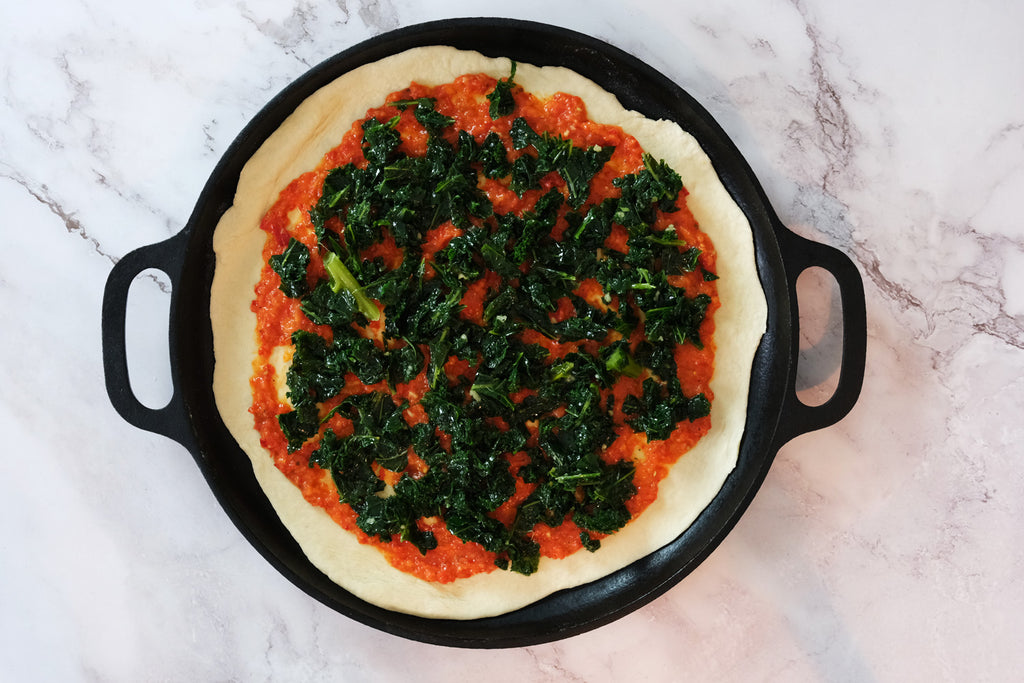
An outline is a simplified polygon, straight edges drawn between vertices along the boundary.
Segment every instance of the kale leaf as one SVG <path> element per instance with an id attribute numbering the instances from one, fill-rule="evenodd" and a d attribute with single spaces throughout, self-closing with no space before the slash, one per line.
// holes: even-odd
<path id="1" fill-rule="evenodd" d="M 492 131 L 486 136 L 477 153 L 484 175 L 491 179 L 503 178 L 511 173 L 511 164 L 508 160 L 505 145 L 500 135 Z"/>
<path id="2" fill-rule="evenodd" d="M 515 108 L 515 102 L 512 90 L 515 86 L 514 79 L 516 73 L 517 63 L 513 60 L 511 64 L 510 74 L 507 78 L 498 80 L 493 91 L 486 96 L 489 101 L 489 114 L 492 119 L 497 119 L 511 114 Z"/>
<path id="3" fill-rule="evenodd" d="M 514 264 L 522 264 L 538 243 L 551 232 L 558 218 L 558 211 L 564 201 L 562 193 L 557 189 L 552 188 L 537 201 L 532 209 L 524 212 L 521 219 L 512 216 L 513 224 L 518 231 L 510 258 Z"/>
<path id="4" fill-rule="evenodd" d="M 401 413 L 408 407 L 408 403 L 396 404 L 389 394 L 381 392 L 369 392 L 348 397 L 340 405 L 341 412 L 349 414 L 352 420 L 354 432 L 347 438 L 367 453 L 373 453 L 373 459 L 381 466 L 396 472 L 404 470 L 408 464 L 408 451 L 411 444 L 411 432 Z"/>
<path id="5" fill-rule="evenodd" d="M 297 450 L 307 441 L 318 433 L 320 425 L 319 410 L 317 404 L 311 401 L 306 401 L 300 403 L 291 410 L 278 415 L 279 425 L 286 439 L 289 452 Z"/>
<path id="6" fill-rule="evenodd" d="M 401 143 L 401 137 L 396 127 L 400 117 L 396 116 L 385 122 L 373 118 L 369 119 L 363 123 L 363 147 L 364 155 L 370 164 L 376 166 L 382 166 L 391 158 Z"/>
<path id="7" fill-rule="evenodd" d="M 570 140 L 546 132 L 538 133 L 530 125 L 524 117 L 519 117 L 514 120 L 510 129 L 510 137 L 514 148 L 520 150 L 532 146 L 537 155 L 522 155 L 513 162 L 511 188 L 521 196 L 527 190 L 539 187 L 541 178 L 549 172 L 558 172 L 566 184 L 568 205 L 574 209 L 580 208 L 589 197 L 591 181 L 610 159 L 615 147 L 598 147 L 582 148 L 574 146 Z"/>
<path id="8" fill-rule="evenodd" d="M 427 481 L 419 481 L 404 474 L 395 486 L 393 495 L 384 495 L 385 485 L 372 468 L 375 459 L 382 467 L 401 469 L 411 440 L 408 428 L 399 425 L 400 409 L 390 398 L 381 394 L 367 394 L 357 400 L 349 399 L 345 408 L 350 410 L 354 419 L 355 432 L 351 437 L 342 438 L 327 430 L 318 448 L 311 453 L 309 463 L 329 471 L 337 487 L 340 501 L 351 504 L 357 515 L 357 525 L 366 533 L 388 541 L 394 536 L 411 543 L 423 554 L 437 547 L 437 540 L 431 532 L 420 530 L 417 520 L 432 515 L 438 511 Z"/>
<path id="9" fill-rule="evenodd" d="M 639 363 L 631 352 L 628 340 L 623 339 L 614 342 L 604 348 L 601 352 L 601 357 L 608 371 L 618 374 L 622 374 L 631 377 L 637 377 L 642 374 L 644 366 Z"/>
<path id="10" fill-rule="evenodd" d="M 645 431 L 649 441 L 666 440 L 675 429 L 679 421 L 686 420 L 693 421 L 710 414 L 710 402 L 703 393 L 687 398 L 683 393 L 676 377 L 663 384 L 649 377 L 642 383 L 642 396 L 629 395 L 623 403 L 623 412 L 633 416 L 628 422 L 639 431 Z"/>
<path id="11" fill-rule="evenodd" d="M 436 110 L 436 98 L 423 97 L 411 100 L 394 101 L 389 103 L 402 111 L 406 110 L 410 106 L 414 107 L 413 111 L 415 119 L 432 135 L 440 135 L 444 129 L 451 126 L 454 122 L 453 118 L 442 114 Z"/>
<path id="12" fill-rule="evenodd" d="M 451 289 L 443 286 L 439 279 L 423 280 L 406 290 L 404 299 L 397 301 L 388 308 L 385 328 L 389 335 L 402 338 L 414 343 L 422 343 L 427 344 L 439 337 L 443 330 L 449 327 L 463 306 L 462 301 L 464 289 Z"/>
<path id="13" fill-rule="evenodd" d="M 424 366 L 424 355 L 415 343 L 408 343 L 404 345 L 390 350 L 387 354 L 388 375 L 391 386 L 408 383 L 420 374 Z"/>
<path id="14" fill-rule="evenodd" d="M 654 159 L 649 153 L 643 153 L 644 168 L 637 173 L 623 176 L 612 182 L 621 189 L 621 194 L 613 220 L 631 230 L 646 229 L 653 223 L 657 210 L 668 211 L 674 210 L 674 204 L 683 187 L 680 176 L 665 162 Z"/>
<path id="15" fill-rule="evenodd" d="M 703 347 L 699 329 L 711 300 L 706 294 L 699 294 L 693 297 L 688 297 L 684 289 L 672 286 L 662 270 L 649 276 L 647 287 L 636 292 L 636 304 L 644 312 L 646 337 L 653 342 L 671 339 L 680 345 L 688 341 L 699 348 Z"/>
<path id="16" fill-rule="evenodd" d="M 309 250 L 302 242 L 292 236 L 283 253 L 270 256 L 268 262 L 273 271 L 278 274 L 281 280 L 280 290 L 291 298 L 299 298 L 309 290 L 307 271 L 311 258 Z"/>
<path id="17" fill-rule="evenodd" d="M 357 308 L 356 298 L 347 290 L 336 291 L 327 279 L 320 281 L 317 285 L 301 302 L 300 307 L 304 314 L 314 323 L 320 325 L 326 325 L 339 329 L 350 325 L 355 319 Z"/>
<path id="18" fill-rule="evenodd" d="M 559 170 L 560 174 L 566 182 L 568 192 L 567 203 L 574 209 L 580 208 L 589 198 L 591 181 L 610 159 L 614 151 L 614 147 L 597 148 L 593 147 L 585 149 L 570 145 L 567 156 Z"/>
<path id="19" fill-rule="evenodd" d="M 291 339 L 294 350 L 290 365 L 287 371 L 288 397 L 293 405 L 298 405 L 308 401 L 321 402 L 336 396 L 345 384 L 345 376 L 350 366 L 344 352 L 336 348 L 335 344 L 329 343 L 322 337 L 314 333 L 303 330 L 296 330 L 292 335 Z"/>
<path id="20" fill-rule="evenodd" d="M 584 488 L 585 494 L 584 500 L 576 505 L 573 517 L 574 522 L 583 530 L 604 534 L 611 534 L 623 527 L 632 517 L 626 503 L 638 491 L 632 481 L 636 466 L 627 461 L 619 461 L 611 465 L 603 465 L 597 478 Z"/>

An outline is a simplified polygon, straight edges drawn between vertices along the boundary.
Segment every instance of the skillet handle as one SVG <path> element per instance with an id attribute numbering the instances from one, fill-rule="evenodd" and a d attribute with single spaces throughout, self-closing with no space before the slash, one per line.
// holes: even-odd
<path id="1" fill-rule="evenodd" d="M 172 395 L 167 405 L 161 408 L 150 408 L 141 403 L 131 389 L 126 350 L 126 311 L 129 288 L 134 278 L 145 270 L 152 268 L 166 273 L 170 280 L 173 292 L 177 290 L 184 258 L 186 230 L 164 241 L 138 248 L 121 258 L 114 266 L 107 280 L 103 296 L 101 327 L 105 381 L 108 395 L 115 409 L 127 422 L 141 429 L 166 436 L 187 446 L 191 431 L 186 411 L 174 373 L 173 342 L 171 348 L 172 380 Z M 174 297 L 172 292 L 172 315 L 174 308 Z"/>
<path id="2" fill-rule="evenodd" d="M 792 335 L 791 364 L 780 421 L 774 439 L 774 446 L 776 450 L 796 436 L 835 424 L 850 412 L 859 397 L 863 382 L 866 359 L 866 304 L 862 278 L 852 260 L 842 252 L 832 247 L 803 238 L 779 224 L 776 231 L 782 253 L 789 294 Z M 838 285 L 841 298 L 843 337 L 840 372 L 837 387 L 829 400 L 819 406 L 807 406 L 796 395 L 796 372 L 799 350 L 799 314 L 796 290 L 797 277 L 805 270 L 815 266 L 823 268 L 833 275 Z"/>

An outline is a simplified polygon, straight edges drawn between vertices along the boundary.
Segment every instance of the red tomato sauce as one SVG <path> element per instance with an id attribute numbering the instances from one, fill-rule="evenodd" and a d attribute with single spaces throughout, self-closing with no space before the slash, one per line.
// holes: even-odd
<path id="1" fill-rule="evenodd" d="M 265 263 L 270 256 L 282 252 L 292 236 L 311 247 L 310 285 L 324 275 L 308 210 L 318 199 L 328 170 L 349 163 L 363 165 L 361 120 L 354 123 L 339 145 L 326 154 L 319 167 L 288 184 L 260 223 L 267 236 L 263 254 L 265 265 L 251 306 L 258 319 L 258 352 L 251 381 L 254 424 L 277 467 L 298 487 L 309 504 L 321 507 L 342 527 L 356 535 L 361 542 L 377 546 L 395 568 L 426 580 L 445 583 L 495 569 L 495 556 L 476 543 L 462 541 L 447 531 L 441 518 L 419 520 L 420 529 L 433 531 L 439 545 L 424 556 L 410 543 L 397 540 L 387 543 L 366 535 L 356 525 L 354 511 L 339 501 L 329 474 L 309 464 L 309 455 L 317 446 L 317 438 L 290 454 L 276 416 L 291 409 L 282 396 L 271 355 L 277 347 L 289 347 L 291 333 L 298 329 L 314 331 L 330 339 L 330 329 L 311 324 L 294 300 L 279 291 L 280 278 Z M 620 128 L 591 122 L 581 99 L 564 93 L 542 100 L 516 88 L 517 116 L 524 116 L 533 129 L 571 138 L 576 146 L 615 146 L 614 155 L 591 184 L 590 204 L 618 193 L 611 180 L 643 168 L 641 145 Z M 627 424 L 620 407 L 626 394 L 640 394 L 641 380 L 624 377 L 610 390 L 616 396 L 614 417 L 619 438 L 600 456 L 609 463 L 626 458 L 634 460 L 636 494 L 626 505 L 635 517 L 654 501 L 667 470 L 710 429 L 710 417 L 682 422 L 668 440 L 650 443 Z M 494 89 L 495 79 L 481 75 L 467 75 L 450 84 L 430 88 L 416 84 L 387 98 L 387 102 L 431 96 L 439 113 L 455 118 L 454 128 L 470 132 L 481 142 L 492 130 L 508 140 L 512 116 L 491 120 L 486 95 Z M 705 346 L 679 345 L 675 353 L 682 387 L 687 396 L 702 392 L 712 400 L 709 384 L 714 369 L 713 315 L 719 304 L 714 281 L 705 281 L 699 268 L 693 274 L 674 276 L 672 284 L 685 287 L 688 294 L 706 293 L 712 300 L 700 332 Z M 701 250 L 699 265 L 711 273 L 715 271 L 715 250 L 709 238 L 700 231 L 684 202 L 684 189 L 676 212 L 661 215 L 654 227 L 657 231 L 673 225 L 679 238 Z M 550 188 L 565 184 L 554 172 L 542 179 L 542 188 L 519 196 L 500 181 L 482 178 L 479 184 L 493 202 L 495 213 L 523 212 Z M 580 529 L 568 518 L 559 527 L 537 524 L 532 533 L 544 557 L 561 559 L 581 549 Z M 408 155 L 423 155 L 428 135 L 414 117 L 412 108 L 384 106 L 367 111 L 367 118 L 400 118 L 397 128 L 403 139 L 402 148 Z M 462 318 L 483 324 L 483 305 L 501 281 L 495 275 L 470 286 L 463 299 Z M 396 387 L 397 399 L 411 402 L 404 416 L 410 425 L 428 420 L 418 400 L 428 388 L 424 372 L 410 383 Z M 462 231 L 446 222 L 426 235 L 423 253 L 428 261 Z M 558 343 L 527 330 L 523 341 L 545 344 L 554 360 L 582 346 L 594 352 L 597 342 Z M 492 514 L 509 525 L 519 504 L 535 487 L 518 478 L 515 495 Z M 353 393 L 388 389 L 381 385 L 365 387 L 351 374 L 341 394 L 323 405 L 323 413 Z M 587 279 L 575 292 L 591 302 L 602 301 L 601 284 Z M 374 255 L 400 262 L 401 253 L 392 240 L 373 247 Z M 616 225 L 604 248 L 626 252 L 626 231 Z M 444 366 L 449 377 L 473 374 L 471 364 L 453 358 Z M 326 423 L 342 437 L 353 430 L 350 420 L 337 414 Z M 411 452 L 406 474 L 420 476 L 427 466 Z M 524 454 L 507 454 L 511 473 L 529 460 Z M 573 314 L 571 305 L 560 304 L 551 319 L 558 320 Z M 379 469 L 378 475 L 393 484 L 401 474 Z M 383 317 L 366 332 L 379 340 Z M 566 225 L 562 219 L 552 233 L 557 240 Z M 517 401 L 531 392 L 525 391 L 512 397 Z M 601 305 L 618 306 L 616 298 Z"/>

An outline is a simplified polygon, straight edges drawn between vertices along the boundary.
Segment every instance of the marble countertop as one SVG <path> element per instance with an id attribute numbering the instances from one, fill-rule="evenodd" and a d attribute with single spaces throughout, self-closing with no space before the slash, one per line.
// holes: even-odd
<path id="1" fill-rule="evenodd" d="M 1024 230 L 1014 203 L 1024 196 L 1024 4 L 958 0 L 840 3 L 817 0 L 693 3 L 664 0 L 488 3 L 453 0 L 139 3 L 125 0 L 57 0 L 49 5 L 7 2 L 0 9 L 0 203 L 4 208 L 0 295 L 3 316 L 0 423 L 7 436 L 0 465 L 0 678 L 11 681 L 398 680 L 442 681 L 482 675 L 493 681 L 711 680 L 1008 681 L 1024 671 L 1020 634 L 1024 624 L 1024 477 L 1020 464 L 1024 435 Z M 868 319 L 867 373 L 859 403 L 841 423 L 785 444 L 745 516 L 706 562 L 662 597 L 610 625 L 557 643 L 494 651 L 449 649 L 401 639 L 367 628 L 321 605 L 284 579 L 247 543 L 220 508 L 187 451 L 169 439 L 131 427 L 114 412 L 104 390 L 100 337 L 101 290 L 114 263 L 134 248 L 165 239 L 182 229 L 213 166 L 242 127 L 282 87 L 331 55 L 382 31 L 442 17 L 511 16 L 572 27 L 630 51 L 683 86 L 716 117 L 751 164 L 783 222 L 797 233 L 848 253 L 864 277 Z M 162 272 L 148 271 L 133 284 L 128 313 L 128 347 L 134 390 L 147 405 L 161 405 L 171 394 L 166 338 L 169 284 Z M 810 271 L 798 287 L 805 314 L 800 372 L 801 397 L 820 403 L 832 387 L 836 330 L 829 322 L 830 281 Z"/>

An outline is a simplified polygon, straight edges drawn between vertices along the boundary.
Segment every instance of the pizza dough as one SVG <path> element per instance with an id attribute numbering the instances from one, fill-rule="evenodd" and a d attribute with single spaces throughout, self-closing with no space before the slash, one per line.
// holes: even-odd
<path id="1" fill-rule="evenodd" d="M 502 614 L 532 603 L 553 592 L 599 579 L 664 546 L 685 530 L 714 497 L 735 465 L 745 422 L 751 363 L 766 326 L 767 304 L 757 276 L 751 230 L 744 214 L 731 198 L 696 140 L 673 122 L 651 120 L 623 108 L 611 94 L 569 69 L 518 64 L 514 82 L 541 98 L 562 91 L 582 97 L 591 120 L 620 126 L 655 157 L 667 161 L 680 175 L 689 193 L 686 202 L 701 228 L 716 244 L 720 308 L 715 315 L 716 362 L 710 432 L 679 461 L 661 484 L 656 502 L 619 532 L 603 540 L 598 553 L 578 552 L 560 561 L 542 557 L 538 572 L 529 576 L 498 570 L 445 584 L 427 582 L 394 569 L 377 550 L 335 524 L 322 509 L 309 504 L 262 447 L 249 410 L 252 399 L 249 382 L 256 354 L 255 315 L 250 309 L 254 285 L 259 279 L 265 234 L 259 227 L 260 220 L 289 181 L 315 166 L 336 145 L 355 120 L 413 81 L 428 85 L 446 83 L 465 73 L 485 73 L 500 79 L 509 75 L 511 61 L 441 46 L 414 49 L 353 70 L 308 97 L 255 154 L 242 170 L 233 206 L 223 216 L 214 233 L 216 266 L 210 298 L 215 353 L 214 392 L 223 421 L 252 462 L 254 473 L 271 503 L 312 563 L 343 588 L 366 601 L 391 610 L 432 618 L 470 619 Z"/>

